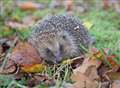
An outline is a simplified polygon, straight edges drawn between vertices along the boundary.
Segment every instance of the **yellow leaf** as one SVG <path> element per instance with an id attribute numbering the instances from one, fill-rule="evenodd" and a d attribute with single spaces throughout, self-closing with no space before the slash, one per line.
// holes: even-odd
<path id="1" fill-rule="evenodd" d="M 74 61 L 70 59 L 66 59 L 68 60 L 65 60 L 61 63 L 66 64 L 70 64 Z"/>
<path id="2" fill-rule="evenodd" d="M 34 73 L 43 72 L 45 70 L 46 66 L 43 64 L 34 64 L 36 65 L 29 66 L 25 66 L 21 68 L 23 72 L 30 73 Z"/>
<path id="3" fill-rule="evenodd" d="M 85 21 L 83 24 L 88 30 L 93 26 L 93 23 L 89 21 Z"/>

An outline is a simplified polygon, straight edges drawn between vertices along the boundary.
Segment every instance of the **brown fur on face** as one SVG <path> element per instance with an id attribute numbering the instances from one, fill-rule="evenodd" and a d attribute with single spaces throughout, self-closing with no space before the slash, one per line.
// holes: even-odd
<path id="1" fill-rule="evenodd" d="M 47 61 L 47 62 L 51 62 L 55 64 L 55 63 L 59 63 L 60 62 L 64 59 L 66 59 L 74 56 L 77 52 L 77 48 L 73 40 L 75 39 L 69 34 L 65 31 L 58 31 L 56 32 L 52 32 L 48 34 L 45 33 L 44 35 L 43 33 L 36 39 L 39 39 L 35 42 L 34 46 L 37 47 L 39 53 L 41 57 Z"/>

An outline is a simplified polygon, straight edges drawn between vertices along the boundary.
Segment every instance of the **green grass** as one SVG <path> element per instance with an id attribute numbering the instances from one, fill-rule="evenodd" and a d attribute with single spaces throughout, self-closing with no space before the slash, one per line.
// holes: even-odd
<path id="1" fill-rule="evenodd" d="M 120 17 L 118 13 L 110 11 L 106 12 L 106 11 L 101 10 L 99 11 L 91 11 L 91 12 L 84 15 L 85 16 L 80 16 L 81 19 L 83 19 L 83 21 L 88 21 L 92 22 L 94 26 L 90 29 L 91 36 L 92 34 L 96 39 L 96 46 L 99 48 L 110 48 L 114 49 L 116 46 L 116 48 L 119 47 L 118 44 L 119 40 L 120 41 L 119 37 L 120 39 L 120 20 L 115 20 L 117 19 L 115 18 L 120 19 Z"/>

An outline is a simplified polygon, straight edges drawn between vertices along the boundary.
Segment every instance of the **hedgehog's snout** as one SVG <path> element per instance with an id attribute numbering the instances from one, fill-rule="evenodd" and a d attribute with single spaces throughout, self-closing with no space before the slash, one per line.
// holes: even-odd
<path id="1" fill-rule="evenodd" d="M 58 50 L 55 56 L 56 56 L 55 61 L 56 59 L 56 63 L 60 63 L 62 60 L 62 56 L 59 50 Z"/>

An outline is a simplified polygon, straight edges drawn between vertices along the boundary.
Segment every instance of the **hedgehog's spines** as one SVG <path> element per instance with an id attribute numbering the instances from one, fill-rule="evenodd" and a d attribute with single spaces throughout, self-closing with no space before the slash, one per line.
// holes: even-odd
<path id="1" fill-rule="evenodd" d="M 43 52 L 45 48 L 49 48 L 53 49 L 50 51 L 52 51 L 51 55 L 56 53 L 58 49 L 59 52 L 59 47 L 54 45 L 54 43 L 58 42 L 60 44 L 64 45 L 64 49 L 65 49 L 64 51 L 60 51 L 62 56 L 62 52 L 63 53 L 63 57 L 68 58 L 72 57 L 71 56 L 71 55 L 77 56 L 83 54 L 84 54 L 85 51 L 84 50 L 80 45 L 85 48 L 88 49 L 91 43 L 91 38 L 88 32 L 85 28 L 82 23 L 79 19 L 79 18 L 67 15 L 68 16 L 64 15 L 53 15 L 55 16 L 51 16 L 46 18 L 41 21 L 40 21 L 36 24 L 35 25 L 33 28 L 33 32 L 30 38 L 29 37 L 29 42 L 31 42 L 37 49 L 41 55 L 43 55 L 44 59 L 45 58 L 51 59 L 46 56 L 45 57 L 45 52 Z M 66 38 L 67 36 L 66 40 L 62 39 L 61 36 L 63 34 L 65 34 Z M 53 42 L 53 46 L 52 44 L 49 44 L 49 42 Z M 73 53 L 76 52 L 77 52 L 76 55 Z M 52 58 L 57 55 L 55 55 L 50 58 Z M 44 45 L 45 42 L 47 46 Z M 53 61 L 52 59 L 51 61 Z"/>

